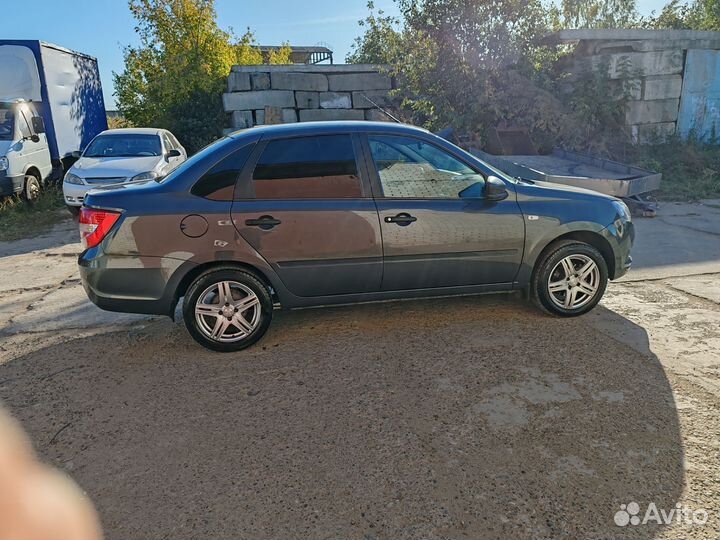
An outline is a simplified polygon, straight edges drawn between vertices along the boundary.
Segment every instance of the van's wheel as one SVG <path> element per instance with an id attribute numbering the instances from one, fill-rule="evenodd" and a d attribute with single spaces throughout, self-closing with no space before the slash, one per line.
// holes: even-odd
<path id="1" fill-rule="evenodd" d="M 601 299 L 607 287 L 608 277 L 607 265 L 601 253 L 591 245 L 573 240 L 568 240 L 556 243 L 537 264 L 533 277 L 531 295 L 535 303 L 546 312 L 563 317 L 570 317 L 582 315 L 593 309 Z"/>
<path id="2" fill-rule="evenodd" d="M 40 182 L 40 178 L 34 173 L 26 173 L 25 175 L 23 193 L 22 191 L 23 198 L 29 202 L 33 202 L 37 200 L 40 194 L 41 185 Z"/>
<path id="3" fill-rule="evenodd" d="M 188 288 L 183 307 L 183 317 L 187 328 L 192 337 L 200 344 L 209 349 L 221 352 L 231 352 L 244 349 L 256 343 L 266 332 L 272 319 L 273 305 L 267 286 L 252 274 L 238 269 L 225 267 L 210 270 L 200 275 Z"/>

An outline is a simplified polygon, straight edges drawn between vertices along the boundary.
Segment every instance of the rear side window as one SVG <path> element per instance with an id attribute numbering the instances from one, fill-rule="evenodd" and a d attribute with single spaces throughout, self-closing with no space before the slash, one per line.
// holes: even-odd
<path id="1" fill-rule="evenodd" d="M 351 135 L 330 135 L 270 141 L 259 159 L 253 174 L 253 180 L 256 198 L 261 199 L 337 198 L 362 198 L 362 192 Z"/>
<path id="2" fill-rule="evenodd" d="M 197 181 L 191 190 L 192 194 L 212 200 L 221 201 L 232 201 L 236 183 L 244 166 L 254 147 L 254 144 L 250 144 L 234 152 L 215 165 Z"/>

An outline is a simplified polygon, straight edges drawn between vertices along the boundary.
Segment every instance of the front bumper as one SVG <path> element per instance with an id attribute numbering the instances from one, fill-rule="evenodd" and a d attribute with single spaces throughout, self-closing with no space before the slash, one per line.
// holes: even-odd
<path id="1" fill-rule="evenodd" d="M 24 185 L 24 175 L 9 176 L 5 173 L 8 171 L 0 171 L 0 196 L 4 196 L 11 195 L 22 192 Z"/>
<path id="2" fill-rule="evenodd" d="M 615 280 L 625 275 L 630 269 L 632 265 L 631 251 L 635 238 L 635 229 L 634 224 L 630 221 L 613 223 L 603 231 L 603 235 L 611 246 L 614 258 L 614 270 L 609 278 Z"/>
<path id="3" fill-rule="evenodd" d="M 63 182 L 63 195 L 66 204 L 70 206 L 82 206 L 84 201 L 85 196 L 92 186 L 86 185 L 70 184 L 66 182 Z"/>

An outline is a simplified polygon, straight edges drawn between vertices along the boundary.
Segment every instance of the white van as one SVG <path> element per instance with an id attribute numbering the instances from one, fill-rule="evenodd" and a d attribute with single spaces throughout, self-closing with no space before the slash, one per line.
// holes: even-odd
<path id="1" fill-rule="evenodd" d="M 0 101 L 0 195 L 20 194 L 28 200 L 36 199 L 44 182 L 51 176 L 53 169 L 43 120 L 39 115 L 33 103 L 20 99 L 9 101 Z"/>

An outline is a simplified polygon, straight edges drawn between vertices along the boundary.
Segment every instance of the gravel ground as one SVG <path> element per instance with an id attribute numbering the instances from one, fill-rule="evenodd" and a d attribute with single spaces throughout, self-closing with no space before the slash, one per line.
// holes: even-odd
<path id="1" fill-rule="evenodd" d="M 181 324 L 167 320 L 105 314 L 87 303 L 74 271 L 75 232 L 70 222 L 26 249 L 0 244 L 0 272 L 8 277 L 0 287 L 0 399 L 28 430 L 42 458 L 71 474 L 97 505 L 108 538 L 316 538 L 321 539 L 560 538 L 716 538 L 720 533 L 720 297 L 720 274 L 681 275 L 676 268 L 664 277 L 614 283 L 601 306 L 586 317 L 568 321 L 546 317 L 513 295 L 390 303 L 277 313 L 269 334 L 258 346 L 239 354 L 215 355 L 194 344 Z M 667 513 L 678 505 L 710 513 L 706 525 L 681 523 L 616 526 L 614 515 L 630 502 L 638 502 L 642 519 L 650 502 Z"/>

